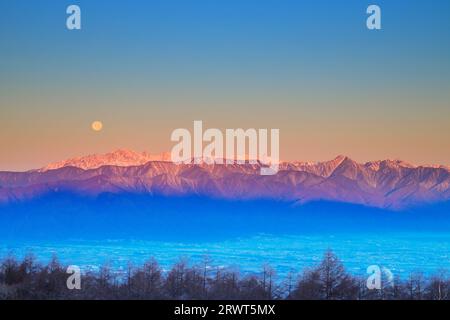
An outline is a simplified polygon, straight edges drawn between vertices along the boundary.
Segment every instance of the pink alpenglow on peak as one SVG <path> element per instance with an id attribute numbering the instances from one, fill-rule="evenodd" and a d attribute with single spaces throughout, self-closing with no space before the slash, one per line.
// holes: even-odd
<path id="1" fill-rule="evenodd" d="M 360 164 L 345 156 L 339 156 L 332 160 L 321 162 L 281 162 L 277 173 L 269 176 L 260 175 L 261 163 L 206 164 L 200 163 L 176 164 L 170 161 L 170 153 L 157 156 L 125 150 L 119 150 L 111 153 L 76 158 L 49 165 L 40 170 L 24 172 L 0 172 L 0 203 L 6 203 L 29 200 L 54 192 L 68 192 L 95 197 L 103 193 L 129 193 L 169 196 L 187 196 L 192 195 L 235 200 L 270 199 L 289 202 L 298 205 L 314 201 L 328 201 L 349 203 L 394 210 L 442 202 L 450 201 L 450 168 L 443 166 L 415 166 L 403 161 L 395 160 L 374 161 Z"/>
<path id="2" fill-rule="evenodd" d="M 115 150 L 116 151 L 100 155 L 96 154 L 80 157 L 78 157 L 50 164 L 40 169 L 41 172 L 72 166 L 86 170 L 91 169 L 95 169 L 106 165 L 113 166 L 139 166 L 151 161 L 170 161 L 170 152 L 165 152 L 159 155 L 152 155 L 146 152 L 141 153 L 130 150 L 122 149 Z"/>

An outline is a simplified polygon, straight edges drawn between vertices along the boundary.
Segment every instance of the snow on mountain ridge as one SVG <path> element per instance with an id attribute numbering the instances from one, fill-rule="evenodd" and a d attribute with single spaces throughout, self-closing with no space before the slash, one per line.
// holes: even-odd
<path id="1" fill-rule="evenodd" d="M 73 158 L 50 164 L 38 170 L 38 171 L 43 172 L 70 166 L 80 168 L 85 170 L 98 168 L 106 165 L 119 166 L 136 166 L 144 164 L 151 161 L 170 161 L 170 153 L 163 153 L 159 155 L 151 155 L 146 152 L 139 153 L 134 151 L 123 149 L 118 149 L 116 151 L 100 155 L 96 154 L 80 157 Z"/>
<path id="2" fill-rule="evenodd" d="M 324 200 L 360 204 L 385 208 L 400 208 L 422 204 L 450 200 L 450 170 L 442 167 L 435 168 L 431 167 L 413 166 L 398 160 L 389 160 L 377 161 L 360 164 L 345 156 L 339 156 L 329 161 L 312 163 L 304 162 L 282 162 L 278 173 L 271 176 L 260 176 L 261 164 L 189 164 L 177 165 L 170 161 L 163 161 L 168 157 L 160 156 L 155 157 L 144 153 L 138 153 L 126 150 L 119 150 L 105 155 L 76 158 L 47 166 L 47 170 L 23 172 L 0 172 L 0 203 L 29 200 L 53 192 L 68 192 L 94 196 L 104 193 L 131 193 L 172 196 L 177 195 L 198 195 L 216 198 L 235 199 L 249 199 L 264 198 L 291 201 L 300 204 L 317 200 Z"/>
<path id="3" fill-rule="evenodd" d="M 71 166 L 85 170 L 96 169 L 105 166 L 139 166 L 152 161 L 158 161 L 171 162 L 171 152 L 164 152 L 158 155 L 152 154 L 145 152 L 140 153 L 132 150 L 124 149 L 119 149 L 105 154 L 93 154 L 85 156 L 77 157 L 57 162 L 51 163 L 35 171 L 42 172 L 58 169 Z M 353 162 L 359 166 L 362 166 L 373 171 L 378 171 L 383 168 L 387 167 L 398 168 L 415 168 L 419 167 L 409 163 L 402 160 L 389 160 L 391 159 L 371 161 L 361 164 L 355 162 L 348 157 L 343 155 L 339 155 L 332 160 L 315 162 L 307 161 L 288 161 L 280 162 L 280 170 L 292 170 L 309 172 L 324 177 L 328 177 L 346 160 Z M 450 171 L 450 166 L 440 165 L 424 165 L 420 167 L 430 168 L 438 168 Z M 245 159 L 248 160 L 247 154 Z"/>

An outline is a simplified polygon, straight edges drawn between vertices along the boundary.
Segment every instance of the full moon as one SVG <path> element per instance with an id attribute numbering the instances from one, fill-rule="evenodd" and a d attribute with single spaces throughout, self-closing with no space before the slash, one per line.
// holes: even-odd
<path id="1" fill-rule="evenodd" d="M 102 130 L 103 125 L 101 121 L 94 121 L 91 126 L 94 131 L 98 131 L 97 132 Z"/>

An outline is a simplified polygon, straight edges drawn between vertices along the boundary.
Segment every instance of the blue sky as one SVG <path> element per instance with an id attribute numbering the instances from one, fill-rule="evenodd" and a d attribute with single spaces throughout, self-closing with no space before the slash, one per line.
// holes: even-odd
<path id="1" fill-rule="evenodd" d="M 170 132 L 177 127 L 190 127 L 193 120 L 203 120 L 209 127 L 281 128 L 281 157 L 286 159 L 323 160 L 344 153 L 360 161 L 382 158 L 400 158 L 419 163 L 450 163 L 450 109 L 450 2 L 445 0 L 421 1 L 325 1 L 219 0 L 151 1 L 0 1 L 0 123 L 1 127 L 0 150 L 9 150 L 0 156 L 0 169 L 21 169 L 72 156 L 124 147 L 155 153 L 170 150 Z M 66 8 L 70 4 L 80 5 L 82 12 L 82 31 L 70 31 L 65 28 Z M 369 31 L 366 27 L 366 9 L 369 4 L 378 4 L 382 11 L 382 31 Z M 97 118 L 105 123 L 105 131 L 95 137 L 89 129 L 89 124 Z"/>

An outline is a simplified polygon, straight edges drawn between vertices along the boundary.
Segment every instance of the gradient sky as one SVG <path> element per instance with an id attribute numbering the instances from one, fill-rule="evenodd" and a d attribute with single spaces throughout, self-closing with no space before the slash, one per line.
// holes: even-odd
<path id="1" fill-rule="evenodd" d="M 253 0 L 52 1 L 0 0 L 0 170 L 25 170 L 70 157 L 125 148 L 156 153 L 171 150 L 170 134 L 174 128 L 192 128 L 193 120 L 203 120 L 205 127 L 226 128 L 280 128 L 280 158 L 287 160 L 327 160 L 343 153 L 358 161 L 398 158 L 418 164 L 432 163 L 450 165 L 450 0 L 391 1 L 333 0 L 305 1 Z M 366 27 L 366 9 L 369 4 L 379 4 L 382 10 L 382 31 L 369 31 Z M 66 7 L 77 3 L 82 9 L 82 31 L 66 30 Z M 91 131 L 90 124 L 95 120 L 102 120 L 105 128 L 100 132 Z"/>

